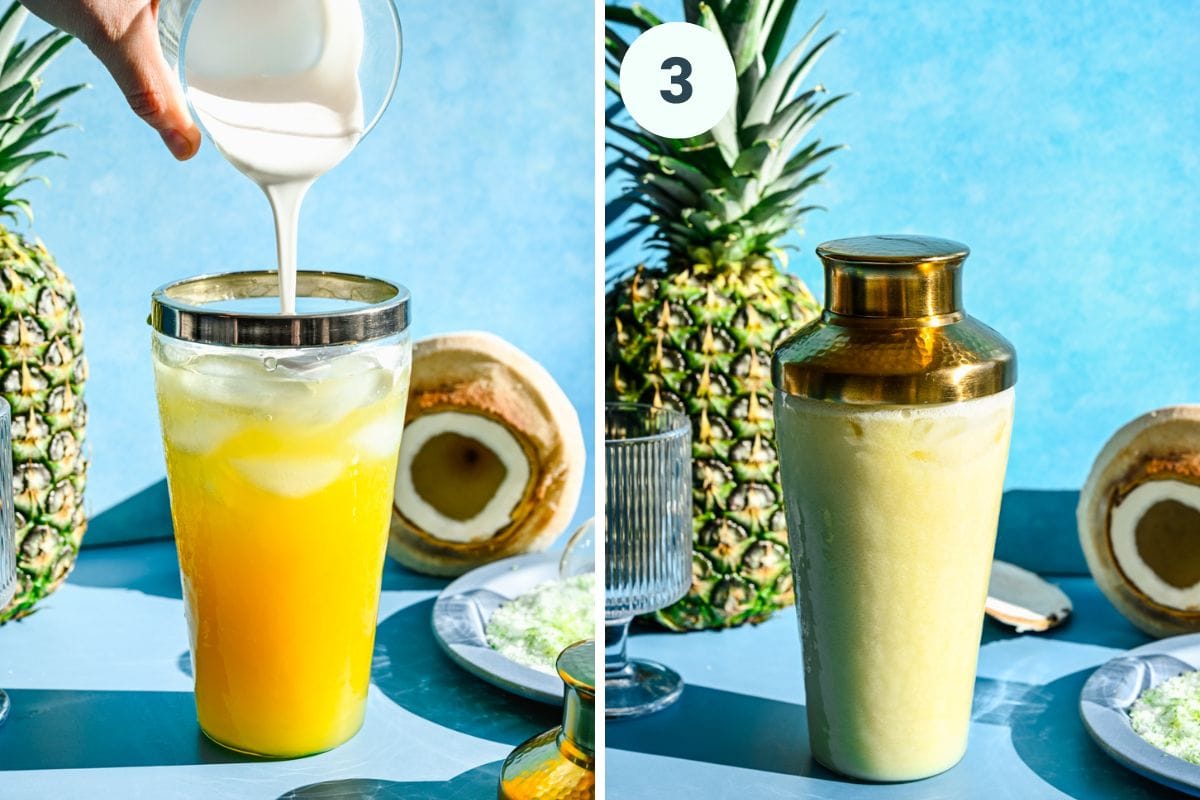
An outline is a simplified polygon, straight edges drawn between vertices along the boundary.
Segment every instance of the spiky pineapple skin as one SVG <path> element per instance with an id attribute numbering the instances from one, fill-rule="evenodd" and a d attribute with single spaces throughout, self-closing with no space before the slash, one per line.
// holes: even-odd
<path id="1" fill-rule="evenodd" d="M 801 279 L 780 270 L 773 258 L 759 256 L 714 268 L 701 264 L 662 270 L 642 267 L 612 285 L 606 295 L 606 394 L 609 400 L 666 406 L 688 413 L 693 425 L 693 579 L 688 595 L 655 615 L 660 624 L 677 631 L 720 628 L 760 622 L 794 600 L 774 433 L 770 360 L 775 345 L 819 314 L 819 306 Z"/>
<path id="2" fill-rule="evenodd" d="M 37 603 L 56 590 L 73 568 L 87 524 L 83 500 L 88 467 L 84 445 L 87 417 L 83 394 L 88 368 L 83 351 L 83 326 L 74 287 L 43 245 L 0 226 L 0 391 L 12 408 L 13 480 L 18 577 L 16 594 L 8 606 L 0 610 L 0 624 L 30 614 Z"/>

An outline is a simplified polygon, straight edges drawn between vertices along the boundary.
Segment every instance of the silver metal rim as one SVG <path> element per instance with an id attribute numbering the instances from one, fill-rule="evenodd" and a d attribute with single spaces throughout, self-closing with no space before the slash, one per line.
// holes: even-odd
<path id="1" fill-rule="evenodd" d="M 381 279 L 347 273 L 304 271 L 297 272 L 297 297 L 338 299 L 359 302 L 365 305 L 344 311 L 288 315 L 264 313 L 242 313 L 214 310 L 205 307 L 219 301 L 278 296 L 278 274 L 264 270 L 207 275 L 184 279 L 162 286 L 153 293 L 149 322 L 155 331 L 176 340 L 214 345 L 286 348 L 353 344 L 390 337 L 404 332 L 410 325 L 410 293 L 403 287 Z"/>

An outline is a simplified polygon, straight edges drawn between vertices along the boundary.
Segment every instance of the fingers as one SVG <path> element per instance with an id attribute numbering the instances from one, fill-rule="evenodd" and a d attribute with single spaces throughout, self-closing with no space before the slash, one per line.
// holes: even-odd
<path id="1" fill-rule="evenodd" d="M 109 35 L 89 44 L 113 76 L 133 111 L 160 134 L 163 141 L 174 156 L 181 161 L 190 158 L 199 150 L 202 135 L 188 111 L 177 77 L 165 62 L 159 44 L 156 19 L 150 4 L 145 4 L 121 29 L 109 31 Z"/>

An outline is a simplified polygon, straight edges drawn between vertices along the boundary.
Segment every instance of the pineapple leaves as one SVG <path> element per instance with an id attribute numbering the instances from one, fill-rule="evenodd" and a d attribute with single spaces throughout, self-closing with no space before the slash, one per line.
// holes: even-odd
<path id="1" fill-rule="evenodd" d="M 714 12 L 710 4 L 703 2 L 699 4 L 699 15 L 695 24 L 697 24 L 727 41 L 717 16 Z"/>
<path id="2" fill-rule="evenodd" d="M 32 208 L 26 200 L 15 196 L 16 190 L 34 181 L 45 181 L 38 176 L 25 177 L 31 167 L 50 158 L 63 157 L 58 151 L 37 148 L 41 141 L 71 125 L 55 124 L 59 109 L 64 101 L 85 87 L 81 85 L 69 86 L 39 99 L 40 74 L 73 38 L 55 30 L 30 43 L 16 40 L 28 14 L 18 3 L 12 3 L 0 17 L 0 117 L 0 216 L 16 219 L 18 211 L 32 221 Z"/>
<path id="3" fill-rule="evenodd" d="M 605 5 L 605 18 L 607 22 L 630 25 L 644 32 L 657 25 L 662 24 L 662 20 L 640 4 L 635 3 L 628 7 L 609 5 Z"/>
<path id="4" fill-rule="evenodd" d="M 818 106 L 792 129 L 787 134 L 782 143 L 781 151 L 787 153 L 795 149 L 816 121 L 836 105 L 849 96 L 848 94 L 842 94 L 831 98 L 822 104 Z"/>
<path id="5" fill-rule="evenodd" d="M 56 54 L 71 41 L 71 37 L 54 30 L 41 38 L 29 48 L 21 52 L 5 66 L 4 77 L 0 78 L 0 92 L 20 80 L 35 79 Z"/>
<path id="6" fill-rule="evenodd" d="M 726 38 L 734 62 L 736 74 L 740 77 L 759 56 L 759 37 L 762 31 L 762 25 L 768 10 L 768 0 L 732 0 L 726 10 L 724 17 L 724 26 L 726 30 Z"/>
<path id="7" fill-rule="evenodd" d="M 738 176 L 751 175 L 760 175 L 764 164 L 767 160 L 777 149 L 777 143 L 769 141 L 760 141 L 747 149 L 742 151 L 732 167 L 733 174 Z"/>
<path id="8" fill-rule="evenodd" d="M 802 171 L 819 160 L 839 150 L 844 149 L 844 145 L 834 145 L 818 150 L 821 140 L 816 140 L 788 159 L 781 177 L 786 180 L 789 176 Z"/>
<path id="9" fill-rule="evenodd" d="M 801 203 L 805 193 L 823 179 L 829 169 L 813 167 L 841 147 L 806 140 L 817 121 L 847 95 L 823 98 L 824 87 L 803 88 L 812 71 L 837 34 L 817 39 L 823 16 L 785 50 L 787 34 L 798 0 L 681 0 L 684 20 L 701 26 L 725 40 L 736 69 L 738 96 L 729 113 L 708 133 L 686 140 L 666 139 L 643 130 L 620 114 L 623 109 L 615 80 L 605 81 L 617 100 L 605 110 L 611 154 L 605 174 L 619 174 L 631 179 L 626 191 L 605 208 L 610 224 L 619 219 L 633 230 L 623 229 L 607 242 L 610 254 L 650 227 L 652 235 L 643 247 L 666 249 L 667 263 L 694 264 L 701 255 L 712 268 L 748 257 L 779 253 L 779 238 L 798 229 L 805 214 L 819 207 Z M 629 44 L 613 27 L 627 26 L 640 34 L 663 21 L 639 4 L 616 0 L 606 7 L 606 66 L 617 74 Z M 639 215 L 627 214 L 636 205 L 645 211 Z"/>
<path id="10" fill-rule="evenodd" d="M 784 92 L 784 99 L 794 96 L 812 68 L 820 57 L 823 52 L 836 37 L 837 32 L 826 37 L 809 51 L 792 75 Z"/>
<path id="11" fill-rule="evenodd" d="M 710 135 L 716 143 L 726 164 L 732 167 L 738 158 L 739 150 L 735 105 L 722 120 L 710 131 Z"/>
<path id="12" fill-rule="evenodd" d="M 793 83 L 792 76 L 805 53 L 807 47 L 824 18 L 823 15 L 812 27 L 790 52 L 778 69 L 774 69 L 755 94 L 753 103 L 743 123 L 748 126 L 765 124 L 790 95 L 784 91 Z M 819 56 L 819 52 L 815 54 L 810 52 L 804 60 L 814 64 Z"/>
<path id="13" fill-rule="evenodd" d="M 667 156 L 655 156 L 651 159 L 657 163 L 664 174 L 687 184 L 696 192 L 700 193 L 715 188 L 714 182 L 700 170 L 685 161 Z"/>
<path id="14" fill-rule="evenodd" d="M 767 68 L 773 67 L 781 49 L 788 30 L 790 26 L 791 19 L 798 4 L 798 0 L 774 0 L 765 26 L 768 31 L 768 35 L 762 51 L 762 55 Z"/>
<path id="15" fill-rule="evenodd" d="M 31 100 L 36 90 L 35 84 L 28 80 L 23 80 L 8 88 L 0 91 L 0 124 L 10 124 L 17 119 L 17 113 L 25 104 Z"/>
<path id="16" fill-rule="evenodd" d="M 619 72 L 619 64 L 624 58 L 629 46 L 612 28 L 606 26 L 605 31 L 605 43 L 607 53 L 615 59 L 617 63 L 615 69 L 613 64 L 608 65 L 616 72 Z"/>
<path id="17" fill-rule="evenodd" d="M 0 18 L 0 64 L 6 64 L 10 53 L 21 28 L 28 16 L 28 11 L 18 3 L 12 3 Z"/>
<path id="18" fill-rule="evenodd" d="M 27 200 L 16 198 L 9 198 L 6 193 L 0 193 L 0 218 L 8 218 L 15 222 L 19 221 L 17 215 L 13 209 L 21 211 L 26 217 L 31 224 L 33 221 L 33 212 L 32 207 Z"/>
<path id="19" fill-rule="evenodd" d="M 65 100 L 80 91 L 89 88 L 89 84 L 78 84 L 58 91 L 47 96 L 28 109 L 24 115 L 28 117 L 38 117 L 58 108 Z"/>

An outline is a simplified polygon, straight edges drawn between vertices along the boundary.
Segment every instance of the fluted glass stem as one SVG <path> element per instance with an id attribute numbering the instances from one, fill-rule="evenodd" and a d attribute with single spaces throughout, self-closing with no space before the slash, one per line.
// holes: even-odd
<path id="1" fill-rule="evenodd" d="M 631 669 L 627 655 L 627 644 L 628 630 L 633 618 L 627 618 L 622 620 L 606 620 L 605 627 L 605 669 L 606 679 L 627 675 Z"/>

